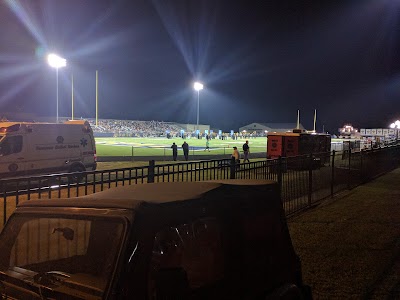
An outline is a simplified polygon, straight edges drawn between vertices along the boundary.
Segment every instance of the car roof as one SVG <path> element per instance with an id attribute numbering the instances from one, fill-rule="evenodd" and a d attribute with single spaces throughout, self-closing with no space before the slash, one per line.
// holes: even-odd
<path id="1" fill-rule="evenodd" d="M 271 187 L 277 183 L 275 181 L 267 180 L 253 179 L 247 180 L 234 179 L 230 180 L 221 180 L 197 182 L 168 182 L 141 184 L 111 188 L 104 191 L 85 196 L 63 199 L 30 200 L 19 203 L 19 207 L 65 207 L 88 208 L 107 208 L 134 209 L 144 203 L 160 204 L 204 198 L 208 193 L 223 193 L 228 189 L 238 192 L 242 191 L 244 192 L 257 186 Z"/>

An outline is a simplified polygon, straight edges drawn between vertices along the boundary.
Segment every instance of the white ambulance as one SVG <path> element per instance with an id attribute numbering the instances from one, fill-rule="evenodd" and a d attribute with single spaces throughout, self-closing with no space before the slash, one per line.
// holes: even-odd
<path id="1" fill-rule="evenodd" d="M 95 142 L 92 129 L 87 121 L 83 120 L 76 120 L 58 124 L 52 123 L 4 122 L 0 122 L 0 178 L 19 176 L 34 174 L 43 174 L 67 172 L 79 172 L 96 169 L 96 153 Z"/>

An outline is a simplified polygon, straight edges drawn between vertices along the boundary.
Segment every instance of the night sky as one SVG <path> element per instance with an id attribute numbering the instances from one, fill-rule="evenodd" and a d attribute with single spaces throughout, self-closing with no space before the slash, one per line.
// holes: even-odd
<path id="1" fill-rule="evenodd" d="M 197 94 L 193 89 L 193 82 L 198 79 L 206 86 L 200 93 L 200 123 L 227 131 L 254 122 L 296 122 L 298 109 L 302 124 L 308 129 L 313 129 L 313 113 L 317 110 L 317 131 L 324 129 L 336 134 L 338 128 L 348 122 L 358 128 L 387 128 L 390 123 L 400 118 L 399 38 L 400 2 L 392 0 L 267 1 L 185 0 L 28 0 L 22 1 L 2 0 L 0 6 L 0 112 L 25 112 L 45 116 L 56 116 L 56 71 L 47 65 L 46 56 L 47 52 L 55 52 L 67 59 L 67 67 L 59 69 L 59 116 L 71 116 L 71 75 L 74 79 L 75 117 L 95 117 L 95 72 L 99 73 L 99 118 L 170 121 L 196 124 Z"/>

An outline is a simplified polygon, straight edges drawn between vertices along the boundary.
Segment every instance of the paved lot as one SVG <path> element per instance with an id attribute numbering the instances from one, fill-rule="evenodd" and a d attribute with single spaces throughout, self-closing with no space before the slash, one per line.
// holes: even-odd
<path id="1" fill-rule="evenodd" d="M 294 246 L 302 261 L 304 281 L 312 287 L 314 299 L 400 299 L 400 168 L 324 203 L 303 214 L 288 220 L 290 230 Z"/>

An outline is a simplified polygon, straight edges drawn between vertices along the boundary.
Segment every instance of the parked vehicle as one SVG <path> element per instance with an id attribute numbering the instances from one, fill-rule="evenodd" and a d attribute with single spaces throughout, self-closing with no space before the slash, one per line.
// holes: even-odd
<path id="1" fill-rule="evenodd" d="M 88 122 L 83 120 L 77 120 L 58 124 L 46 123 L 6 122 L 0 122 L 0 175 L 2 178 L 32 174 L 42 174 L 58 172 L 79 172 L 96 169 L 96 153 L 95 142 L 92 130 Z"/>
<path id="2" fill-rule="evenodd" d="M 267 158 L 274 159 L 281 157 L 285 158 L 285 169 L 296 169 L 301 170 L 310 169 L 318 169 L 328 163 L 330 155 L 326 155 L 331 151 L 331 139 L 330 135 L 321 133 L 309 132 L 299 129 L 293 129 L 293 132 L 274 132 L 268 133 L 267 150 Z M 304 159 L 306 155 L 312 155 L 312 161 Z M 300 154 L 304 156 L 304 158 L 299 159 Z"/>
<path id="3" fill-rule="evenodd" d="M 277 183 L 265 180 L 222 180 L 220 181 L 156 183 L 113 188 L 93 195 L 69 199 L 33 200 L 22 202 L 10 218 L 0 236 L 0 293 L 4 299 L 270 299 L 306 299 L 311 297 L 310 289 L 303 284 L 300 261 L 293 248 L 280 198 Z"/>

